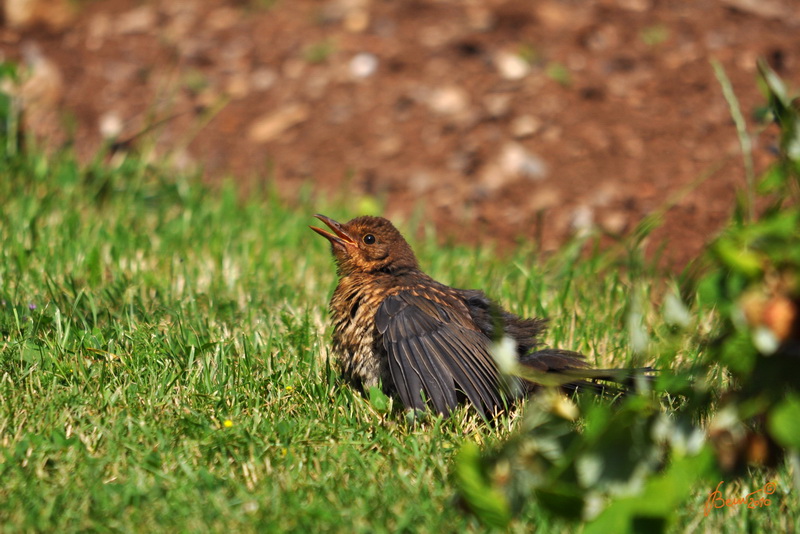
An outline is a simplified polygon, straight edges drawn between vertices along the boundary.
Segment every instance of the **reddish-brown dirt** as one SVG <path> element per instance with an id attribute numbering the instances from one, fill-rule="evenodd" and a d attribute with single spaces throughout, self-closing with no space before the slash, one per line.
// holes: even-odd
<path id="1" fill-rule="evenodd" d="M 800 88 L 800 11 L 793 0 L 700 0 L 692 2 L 652 0 L 487 0 L 171 1 L 113 0 L 73 3 L 52 1 L 47 12 L 22 20 L 7 14 L 0 38 L 0 50 L 6 59 L 29 65 L 23 93 L 27 129 L 53 148 L 70 142 L 84 159 L 95 155 L 107 135 L 138 151 L 151 146 L 178 167 L 200 165 L 208 181 L 231 175 L 246 187 L 272 179 L 289 202 L 304 183 L 312 182 L 318 194 L 352 203 L 371 196 L 385 203 L 385 214 L 391 217 L 422 209 L 444 235 L 465 241 L 536 239 L 545 251 L 554 248 L 576 230 L 596 229 L 616 235 L 631 230 L 644 216 L 665 209 L 664 225 L 650 237 L 650 248 L 666 241 L 665 263 L 679 269 L 698 253 L 733 211 L 735 191 L 745 185 L 742 154 L 730 112 L 710 60 L 724 66 L 752 133 L 760 129 L 752 114 L 765 101 L 757 86 L 756 60 L 764 57 L 791 86 Z M 759 171 L 774 159 L 774 131 L 768 129 L 756 136 L 752 153 Z"/>

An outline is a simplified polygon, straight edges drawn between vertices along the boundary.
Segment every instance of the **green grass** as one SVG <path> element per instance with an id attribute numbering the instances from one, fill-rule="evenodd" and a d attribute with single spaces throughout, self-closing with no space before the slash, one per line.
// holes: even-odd
<path id="1" fill-rule="evenodd" d="M 67 156 L 20 156 L 0 162 L 0 482 L 0 529 L 4 531 L 262 531 L 455 532 L 484 530 L 457 502 L 451 472 L 452 459 L 463 442 L 496 443 L 513 431 L 519 411 L 490 427 L 466 409 L 447 419 L 406 420 L 401 412 L 380 409 L 340 382 L 328 358 L 327 302 L 336 282 L 327 243 L 307 228 L 317 211 L 344 219 L 357 214 L 340 207 L 349 204 L 305 198 L 290 206 L 268 191 L 255 192 L 243 201 L 232 186 L 205 188 L 190 177 L 172 176 L 130 157 L 114 170 L 98 164 L 83 168 Z M 627 330 L 634 295 L 649 303 L 657 276 L 630 260 L 624 269 L 608 267 L 610 258 L 597 254 L 579 261 L 581 247 L 576 243 L 544 262 L 529 246 L 500 257 L 488 248 L 437 247 L 432 238 L 416 239 L 412 223 L 397 221 L 413 242 L 425 271 L 441 281 L 461 287 L 481 287 L 517 313 L 552 317 L 548 343 L 586 352 L 600 366 L 624 366 L 648 357 L 631 353 Z M 749 524 L 765 517 L 780 521 L 799 509 L 796 496 L 788 509 L 741 510 L 738 523 L 721 514 L 701 522 L 702 503 L 712 488 L 698 488 L 696 513 L 687 507 L 685 522 L 707 532 Z M 511 527 L 516 531 L 569 531 L 569 526 L 538 513 L 533 500 Z M 692 361 L 698 349 L 687 342 L 679 348 L 681 361 Z M 654 313 L 647 305 L 640 311 L 645 322 Z M 650 334 L 655 341 L 670 334 L 657 329 Z"/>

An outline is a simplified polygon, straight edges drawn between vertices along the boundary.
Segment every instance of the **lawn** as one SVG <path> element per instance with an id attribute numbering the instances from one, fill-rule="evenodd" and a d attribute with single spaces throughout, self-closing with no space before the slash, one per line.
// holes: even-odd
<path id="1" fill-rule="evenodd" d="M 366 399 L 341 382 L 329 358 L 328 300 L 335 284 L 335 270 L 326 242 L 307 228 L 318 211 L 342 220 L 361 213 L 358 207 L 379 204 L 373 199 L 320 198 L 308 192 L 290 205 L 266 188 L 241 198 L 232 184 L 210 187 L 129 156 L 117 164 L 80 165 L 67 155 L 16 154 L 0 161 L 0 526 L 3 531 L 263 531 L 454 532 L 483 531 L 486 527 L 461 504 L 453 477 L 454 458 L 465 442 L 493 448 L 515 433 L 525 409 L 518 409 L 490 425 L 465 408 L 447 420 L 431 416 L 413 421 L 381 399 Z M 528 243 L 498 255 L 490 243 L 478 248 L 438 245 L 431 229 L 414 218 L 396 222 L 414 245 L 424 270 L 443 282 L 460 287 L 480 287 L 516 313 L 551 317 L 547 343 L 584 352 L 600 367 L 653 364 L 665 368 L 696 360 L 702 346 L 687 338 L 675 342 L 669 329 L 657 326 L 667 281 L 632 251 L 591 252 L 592 239 L 570 243 L 556 254 L 544 258 Z M 800 509 L 796 493 L 789 492 L 779 505 L 763 509 L 729 508 L 705 519 L 702 507 L 713 487 L 696 487 L 683 504 L 677 529 L 709 532 L 794 526 Z M 532 498 L 510 525 L 511 531 L 573 531 L 572 522 L 542 513 Z M 663 343 L 665 339 L 676 348 L 668 360 L 642 345 Z M 775 475 L 785 489 L 791 480 L 785 465 Z M 763 473 L 756 473 L 753 484 L 764 482 Z"/>

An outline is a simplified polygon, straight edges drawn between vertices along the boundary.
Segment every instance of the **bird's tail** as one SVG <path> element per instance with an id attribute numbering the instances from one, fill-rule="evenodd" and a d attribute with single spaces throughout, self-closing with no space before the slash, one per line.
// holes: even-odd
<path id="1" fill-rule="evenodd" d="M 518 376 L 524 380 L 527 392 L 531 393 L 546 386 L 556 386 L 567 392 L 582 391 L 590 391 L 600 394 L 617 395 L 628 391 L 637 385 L 637 379 L 643 377 L 645 381 L 652 381 L 655 370 L 650 367 L 619 369 L 595 369 L 590 367 L 581 353 L 557 349 L 545 349 L 524 355 L 519 359 Z"/>

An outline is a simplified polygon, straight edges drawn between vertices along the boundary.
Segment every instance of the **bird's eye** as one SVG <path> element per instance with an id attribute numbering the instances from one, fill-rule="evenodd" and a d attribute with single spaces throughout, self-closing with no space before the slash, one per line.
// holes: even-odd
<path id="1" fill-rule="evenodd" d="M 363 242 L 368 245 L 375 244 L 376 240 L 375 236 L 371 234 L 368 234 L 363 237 Z"/>

